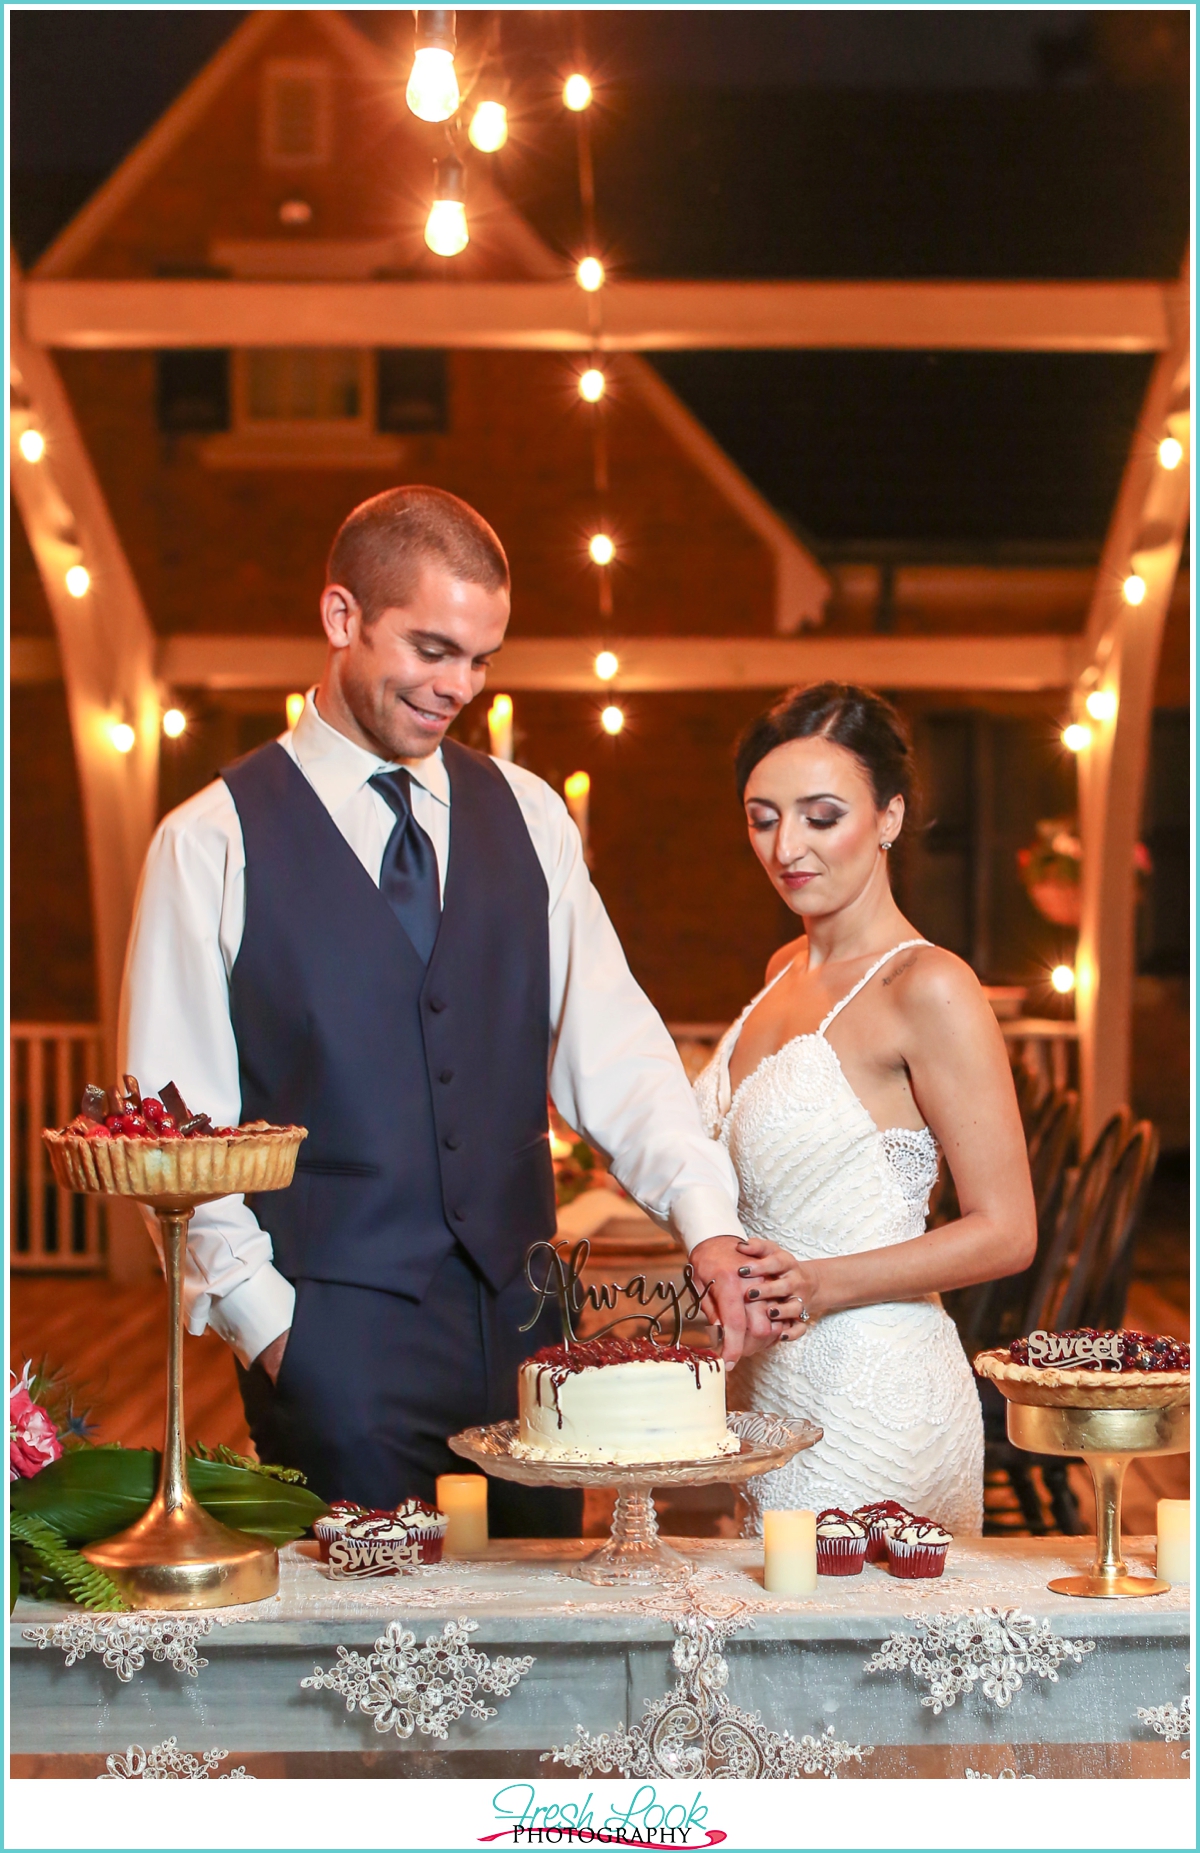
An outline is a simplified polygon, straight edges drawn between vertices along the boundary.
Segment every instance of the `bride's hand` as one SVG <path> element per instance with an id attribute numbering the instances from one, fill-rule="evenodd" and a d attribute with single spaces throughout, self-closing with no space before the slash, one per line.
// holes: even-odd
<path id="1" fill-rule="evenodd" d="M 689 1257 L 698 1286 L 704 1294 L 702 1310 L 709 1323 L 720 1328 L 723 1361 L 730 1369 L 741 1357 L 769 1348 L 779 1334 L 780 1319 L 769 1319 L 766 1301 L 747 1302 L 745 1284 L 739 1274 L 743 1254 L 736 1237 L 728 1235 L 708 1238 L 696 1245 Z"/>
<path id="2" fill-rule="evenodd" d="M 764 1311 L 780 1339 L 796 1338 L 807 1323 L 818 1318 L 825 1309 L 822 1303 L 818 1263 L 802 1261 L 780 1245 L 759 1237 L 745 1237 L 737 1244 L 739 1259 L 737 1273 L 743 1283 L 747 1302 Z"/>

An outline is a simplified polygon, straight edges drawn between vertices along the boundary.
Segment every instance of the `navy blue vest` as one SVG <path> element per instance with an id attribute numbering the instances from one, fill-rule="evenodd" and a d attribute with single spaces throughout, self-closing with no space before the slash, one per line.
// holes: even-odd
<path id="1" fill-rule="evenodd" d="M 516 1276 L 529 1242 L 553 1236 L 555 1224 L 553 1177 L 548 1141 L 549 965 L 547 884 L 516 800 L 505 778 L 487 758 L 447 740 L 442 747 L 451 790 L 451 848 L 439 935 L 426 970 L 394 914 L 292 758 L 273 741 L 222 772 L 241 820 L 246 856 L 246 922 L 230 983 L 230 1012 L 239 1054 L 243 1119 L 304 1124 L 309 1130 L 292 1188 L 247 1199 L 273 1242 L 281 1273 L 420 1296 L 457 1239 L 496 1289 Z"/>

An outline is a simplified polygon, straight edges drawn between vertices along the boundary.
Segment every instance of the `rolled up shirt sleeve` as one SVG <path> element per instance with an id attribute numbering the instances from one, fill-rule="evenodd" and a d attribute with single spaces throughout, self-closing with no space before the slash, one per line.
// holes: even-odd
<path id="1" fill-rule="evenodd" d="M 119 1072 L 134 1074 L 147 1094 L 173 1080 L 192 1110 L 208 1112 L 215 1124 L 237 1124 L 242 1116 L 238 1056 L 229 1010 L 229 976 L 244 926 L 244 852 L 235 808 L 225 785 L 210 786 L 162 822 L 150 846 L 139 889 L 124 974 L 119 1037 Z M 291 1324 L 295 1289 L 272 1265 L 272 1240 L 239 1194 L 197 1208 L 190 1224 L 184 1284 L 184 1318 L 189 1333 L 200 1334 L 211 1324 L 246 1365 Z M 147 1212 L 148 1223 L 157 1242 L 157 1221 Z"/>
<path id="2" fill-rule="evenodd" d="M 551 1048 L 550 1093 L 558 1112 L 604 1156 L 619 1184 L 661 1225 L 674 1227 L 689 1251 L 709 1236 L 743 1233 L 737 1219 L 737 1176 L 725 1150 L 705 1134 L 678 1052 L 662 1020 L 630 972 L 621 944 L 588 872 L 579 833 L 557 792 L 518 768 L 503 767 L 523 809 L 550 888 Z"/>

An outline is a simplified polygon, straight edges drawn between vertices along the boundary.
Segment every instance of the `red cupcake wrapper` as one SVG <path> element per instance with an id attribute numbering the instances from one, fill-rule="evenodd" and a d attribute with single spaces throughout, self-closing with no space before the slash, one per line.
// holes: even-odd
<path id="1" fill-rule="evenodd" d="M 817 1574 L 829 1576 L 846 1576 L 860 1574 L 866 1557 L 867 1538 L 840 1537 L 826 1538 L 818 1537 L 816 1543 Z"/>
<path id="2" fill-rule="evenodd" d="M 940 1577 L 943 1573 L 949 1544 L 905 1544 L 894 1538 L 888 1544 L 888 1564 L 890 1573 L 896 1577 L 914 1579 Z"/>

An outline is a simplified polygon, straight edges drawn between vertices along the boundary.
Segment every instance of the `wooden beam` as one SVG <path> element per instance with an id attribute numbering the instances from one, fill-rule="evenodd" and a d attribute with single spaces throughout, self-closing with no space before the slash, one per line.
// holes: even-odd
<path id="1" fill-rule="evenodd" d="M 1176 290 L 1156 282 L 717 282 L 616 280 L 604 288 L 604 347 L 611 350 L 867 348 L 1098 352 L 1154 352 L 1168 346 Z M 570 280 L 499 282 L 282 281 L 146 279 L 124 280 L 33 278 L 23 294 L 23 327 L 29 339 L 49 347 L 100 348 L 337 345 L 589 351 L 595 343 L 588 322 L 588 300 Z"/>
<path id="2" fill-rule="evenodd" d="M 1079 673 L 1079 641 L 1066 634 L 1021 636 L 864 636 L 795 638 L 739 637 L 511 638 L 497 658 L 490 681 L 509 692 L 540 690 L 594 694 L 781 687 L 828 678 L 862 682 L 888 688 L 1031 691 L 1069 687 Z M 178 635 L 162 640 L 157 662 L 162 682 L 176 688 L 302 690 L 320 678 L 325 648 L 317 637 Z M 591 667 L 600 649 L 613 649 L 621 663 L 616 681 L 601 684 Z"/>
<path id="3" fill-rule="evenodd" d="M 12 486 L 54 622 L 81 789 L 95 933 L 97 976 L 106 1078 L 115 1078 L 119 998 L 126 943 L 142 864 L 156 817 L 160 714 L 154 670 L 155 638 L 57 370 L 50 356 L 23 339 L 14 317 L 11 376 L 14 402 L 10 422 Z M 108 1222 L 110 1267 L 119 1278 L 144 1273 L 153 1253 L 134 1206 L 126 1218 L 115 1205 Z M 21 436 L 36 429 L 46 442 L 40 461 L 29 461 L 20 448 Z M 72 596 L 65 581 L 69 568 L 85 565 L 91 583 L 81 597 Z M 111 729 L 116 722 L 132 726 L 135 743 L 126 754 L 115 749 Z"/>
<path id="4" fill-rule="evenodd" d="M 1099 566 L 1085 634 L 1085 670 L 1078 689 L 1079 716 L 1092 730 L 1091 744 L 1077 756 L 1083 855 L 1080 929 L 1077 954 L 1076 1008 L 1080 1031 L 1081 1114 L 1084 1139 L 1090 1141 L 1115 1109 L 1131 1099 L 1136 887 L 1134 852 L 1141 826 L 1155 682 L 1164 626 L 1178 567 L 1189 512 L 1190 338 L 1187 316 L 1177 319 L 1171 346 L 1158 361 L 1148 387 Z M 1082 707 L 1093 688 L 1116 698 L 1115 717 L 1098 720 Z M 1182 445 L 1183 456 L 1174 469 L 1165 468 L 1158 453 L 1161 441 L 1170 435 Z M 1122 588 L 1131 574 L 1145 586 L 1140 602 L 1130 604 Z"/>

